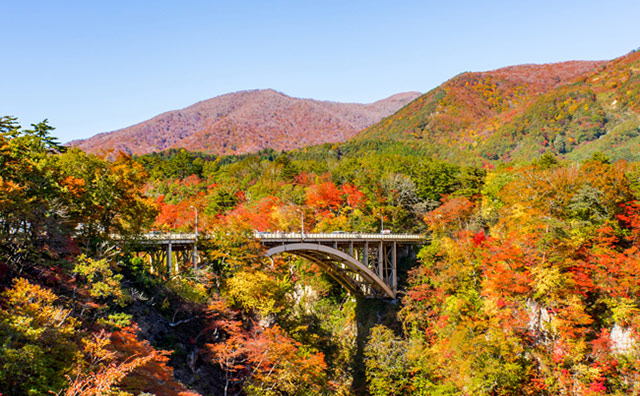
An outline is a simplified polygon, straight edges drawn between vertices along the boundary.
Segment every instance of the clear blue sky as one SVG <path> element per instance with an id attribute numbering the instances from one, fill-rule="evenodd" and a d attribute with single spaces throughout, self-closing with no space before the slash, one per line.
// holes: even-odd
<path id="1" fill-rule="evenodd" d="M 24 125 L 48 118 L 62 142 L 128 126 L 168 110 L 177 109 L 220 94 L 244 89 L 273 88 L 292 96 L 351 102 L 371 102 L 401 91 L 427 91 L 460 72 L 488 70 L 515 64 L 578 60 L 612 59 L 640 47 L 640 0 L 576 1 L 379 1 L 375 0 L 223 1 L 53 1 L 5 0 L 1 1 L 0 46 L 3 58 L 0 62 L 0 115 L 16 115 Z"/>

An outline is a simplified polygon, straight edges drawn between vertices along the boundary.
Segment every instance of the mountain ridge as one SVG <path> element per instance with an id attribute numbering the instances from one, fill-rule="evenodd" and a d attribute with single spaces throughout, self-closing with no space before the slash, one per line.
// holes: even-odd
<path id="1" fill-rule="evenodd" d="M 258 89 L 229 93 L 195 103 L 182 109 L 169 111 L 128 127 L 98 134 L 87 139 L 70 141 L 68 145 L 77 146 L 89 152 L 112 151 L 122 151 L 132 154 L 141 154 L 173 148 L 181 148 L 218 154 L 241 154 L 267 148 L 286 150 L 314 144 L 347 140 L 361 130 L 398 110 L 405 104 L 419 96 L 419 92 L 404 92 L 367 104 L 331 102 L 291 97 L 274 89 Z"/>
<path id="2" fill-rule="evenodd" d="M 600 150 L 608 154 L 614 159 L 638 160 L 640 150 L 640 52 L 633 51 L 628 54 L 609 61 L 574 61 L 537 65 L 533 64 L 512 66 L 485 72 L 461 73 L 418 98 L 394 114 L 367 128 L 354 137 L 354 141 L 371 140 L 393 141 L 416 147 L 436 158 L 457 162 L 472 162 L 477 164 L 487 161 L 533 160 L 547 151 L 571 160 L 581 160 Z"/>

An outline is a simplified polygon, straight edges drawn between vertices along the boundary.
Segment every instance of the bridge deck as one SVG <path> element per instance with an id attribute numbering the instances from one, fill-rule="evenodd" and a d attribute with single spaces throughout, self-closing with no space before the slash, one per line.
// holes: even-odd
<path id="1" fill-rule="evenodd" d="M 418 234 L 385 234 L 363 233 L 279 233 L 263 233 L 254 234 L 255 238 L 260 240 L 265 243 L 290 243 L 298 241 L 311 242 L 322 242 L 326 243 L 335 242 L 393 242 L 393 241 L 405 243 L 423 243 L 426 236 Z"/>
<path id="2" fill-rule="evenodd" d="M 419 234 L 391 234 L 369 233 L 344 233 L 340 232 L 328 233 L 307 233 L 257 232 L 252 235 L 257 239 L 264 243 L 275 243 L 314 242 L 322 243 L 341 242 L 391 242 L 395 241 L 400 243 L 419 244 L 425 242 L 426 236 Z M 146 233 L 138 236 L 137 240 L 146 244 L 167 244 L 170 242 L 175 245 L 195 243 L 196 239 L 195 233 Z M 207 234 L 200 234 L 199 239 L 207 239 Z M 120 238 L 113 235 L 115 240 Z"/>

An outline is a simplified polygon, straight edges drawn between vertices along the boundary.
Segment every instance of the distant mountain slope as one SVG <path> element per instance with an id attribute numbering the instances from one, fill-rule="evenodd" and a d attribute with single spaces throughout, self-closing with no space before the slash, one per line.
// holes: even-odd
<path id="1" fill-rule="evenodd" d="M 358 132 L 391 114 L 421 94 L 416 92 L 401 93 L 370 104 L 341 103 L 293 98 L 273 90 L 254 90 L 227 94 L 197 103 L 184 109 L 161 114 L 147 121 L 117 131 L 99 134 L 89 139 L 69 142 L 89 152 L 99 152 L 105 150 L 113 150 L 136 154 L 141 154 L 173 148 L 185 148 L 189 150 L 221 154 L 234 154 L 251 152 L 266 148 L 285 150 L 321 143 L 345 141 Z"/>
<path id="2" fill-rule="evenodd" d="M 533 159 L 548 150 L 571 159 L 581 159 L 600 149 L 614 158 L 640 159 L 640 142 L 637 137 L 640 124 L 640 53 L 633 52 L 625 56 L 609 61 L 581 62 L 576 61 L 542 65 L 525 65 L 509 67 L 487 72 L 461 74 L 422 96 L 389 117 L 358 134 L 355 140 L 393 140 L 418 145 L 434 156 L 459 162 L 481 162 L 485 160 L 502 160 Z"/>

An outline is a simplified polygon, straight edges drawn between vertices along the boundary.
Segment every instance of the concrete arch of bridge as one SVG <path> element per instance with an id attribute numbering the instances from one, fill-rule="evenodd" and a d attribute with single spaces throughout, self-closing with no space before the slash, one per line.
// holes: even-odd
<path id="1" fill-rule="evenodd" d="M 336 270 L 326 263 L 326 260 L 322 260 L 318 255 L 318 252 L 334 261 L 340 262 L 346 265 L 350 271 L 359 275 L 372 287 L 377 291 L 390 298 L 395 298 L 395 294 L 388 285 L 381 280 L 373 271 L 366 266 L 344 252 L 328 246 L 310 243 L 295 243 L 291 244 L 286 244 L 270 248 L 266 253 L 267 257 L 282 253 L 287 253 L 296 255 L 310 260 L 318 264 L 324 269 L 328 271 L 330 275 L 351 292 L 357 292 L 358 288 L 353 279 Z"/>

